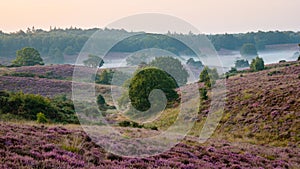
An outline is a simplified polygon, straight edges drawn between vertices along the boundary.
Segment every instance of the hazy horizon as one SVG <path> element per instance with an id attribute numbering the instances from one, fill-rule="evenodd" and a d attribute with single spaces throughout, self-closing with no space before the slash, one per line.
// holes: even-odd
<path id="1" fill-rule="evenodd" d="M 300 19 L 296 14 L 300 5 L 300 1 L 294 0 L 285 1 L 283 0 L 269 0 L 261 1 L 255 0 L 251 1 L 229 0 L 223 1 L 211 0 L 191 1 L 193 0 L 182 1 L 178 0 L 170 1 L 163 1 L 159 0 L 147 1 L 134 0 L 128 1 L 119 1 L 115 0 L 105 1 L 92 0 L 80 1 L 69 1 L 71 0 L 61 1 L 55 0 L 47 1 L 29 0 L 25 1 L 19 0 L 2 1 L 0 8 L 0 19 L 2 23 L 0 30 L 7 33 L 14 32 L 21 30 L 25 30 L 34 26 L 37 29 L 49 30 L 50 27 L 65 28 L 75 27 L 84 29 L 93 28 L 104 28 L 109 24 L 121 18 L 132 15 L 144 13 L 159 13 L 174 16 L 182 19 L 197 27 L 202 33 L 209 34 L 232 33 L 239 33 L 263 31 L 299 31 L 300 27 L 299 23 Z"/>

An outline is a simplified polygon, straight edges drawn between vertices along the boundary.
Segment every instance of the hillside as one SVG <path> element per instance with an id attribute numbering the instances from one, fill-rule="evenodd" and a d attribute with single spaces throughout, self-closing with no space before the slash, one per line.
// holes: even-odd
<path id="1" fill-rule="evenodd" d="M 59 95 L 66 94 L 70 99 L 72 92 L 72 78 L 74 69 L 74 65 L 50 65 L 46 66 L 28 66 L 8 68 L 0 68 L 0 90 L 15 91 L 13 92 L 19 91 L 23 91 L 24 93 L 39 94 L 46 97 L 53 97 Z M 110 87 L 106 85 L 102 85 L 96 84 L 96 92 L 99 93 L 106 94 L 110 89 Z M 101 73 L 102 69 L 97 72 Z M 88 67 L 85 71 L 89 71 Z M 89 84 L 81 84 L 85 86 Z M 85 70 L 84 68 L 80 70 Z"/>
<path id="2" fill-rule="evenodd" d="M 227 100 L 223 117 L 222 122 L 218 131 L 217 135 L 227 135 L 229 134 L 235 138 L 241 138 L 256 143 L 270 143 L 282 145 L 300 145 L 300 98 L 300 69 L 299 62 L 293 62 L 289 63 L 286 63 L 274 65 L 269 65 L 269 70 L 266 70 L 254 73 L 244 74 L 231 77 L 227 81 L 227 90 L 228 88 Z"/>
<path id="3" fill-rule="evenodd" d="M 220 124 L 212 137 L 206 143 L 202 144 L 195 142 L 207 116 L 210 100 L 202 101 L 196 124 L 185 140 L 166 152 L 156 156 L 144 158 L 136 158 L 122 157 L 109 153 L 91 141 L 90 137 L 84 133 L 80 126 L 42 125 L 34 123 L 14 123 L 0 122 L 0 168 L 18 168 L 22 166 L 26 168 L 34 167 L 39 168 L 146 168 L 300 168 L 300 98 L 300 62 L 288 62 L 284 63 L 267 65 L 267 69 L 259 72 L 251 72 L 243 71 L 236 75 L 229 77 L 226 81 L 227 92 L 226 97 L 226 104 Z M 47 92 L 58 94 L 62 92 L 71 93 L 71 83 L 70 78 L 72 66 L 54 65 L 49 66 L 11 68 L 2 68 L 0 79 L 0 90 L 22 90 L 28 93 L 39 93 L 48 97 Z M 145 128 L 117 127 L 115 128 L 129 138 L 139 135 L 146 136 L 157 134 L 171 124 L 176 116 L 176 107 L 165 111 L 153 124 L 158 127 L 159 131 L 144 129 Z M 98 93 L 105 93 L 105 98 L 109 98 L 110 85 L 99 85 Z M 14 72 L 33 73 L 35 77 L 24 77 L 12 76 Z M 51 74 L 64 78 L 38 77 L 50 71 L 54 72 Z M 110 142 L 104 138 L 104 142 Z M 204 85 L 199 82 L 199 86 Z"/>
<path id="4" fill-rule="evenodd" d="M 204 145 L 200 145 L 188 138 L 186 143 L 180 143 L 168 151 L 160 155 L 144 158 L 130 158 L 117 156 L 105 151 L 100 147 L 94 144 L 88 136 L 82 131 L 73 127 L 69 129 L 60 126 L 22 125 L 6 123 L 1 122 L 0 125 L 0 167 L 3 168 L 63 168 L 106 168 L 110 169 L 125 168 L 184 168 L 188 169 L 205 168 L 282 168 L 299 167 L 299 159 L 300 157 L 299 148 L 282 147 L 282 148 L 246 144 L 242 143 L 234 143 L 223 140 L 211 140 Z"/>
<path id="5" fill-rule="evenodd" d="M 224 109 L 220 123 L 214 134 L 213 138 L 221 138 L 232 141 L 240 141 L 254 144 L 280 146 L 288 146 L 299 147 L 300 143 L 300 114 L 299 110 L 300 104 L 300 88 L 299 84 L 300 80 L 300 69 L 299 62 L 289 62 L 285 63 L 267 65 L 267 70 L 252 73 L 245 71 L 234 76 L 230 77 L 226 81 L 226 89 L 227 91 Z M 200 105 L 200 109 L 196 124 L 189 134 L 193 136 L 198 136 L 208 115 L 211 98 L 207 100 L 203 100 Z M 176 118 L 178 111 L 176 109 L 165 111 L 153 124 L 164 130 L 170 126 Z M 201 88 L 204 85 L 199 82 Z"/>

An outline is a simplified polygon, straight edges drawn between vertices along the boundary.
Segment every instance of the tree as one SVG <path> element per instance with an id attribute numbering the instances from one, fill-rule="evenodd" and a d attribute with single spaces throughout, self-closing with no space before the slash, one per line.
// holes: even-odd
<path id="1" fill-rule="evenodd" d="M 200 61 L 196 61 L 192 58 L 189 58 L 187 62 L 186 63 L 186 64 L 196 68 L 200 68 L 204 67 L 203 63 Z"/>
<path id="2" fill-rule="evenodd" d="M 188 73 L 179 60 L 172 57 L 166 56 L 168 57 L 159 57 L 155 58 L 152 62 L 149 63 L 149 67 L 150 66 L 156 67 L 163 70 L 172 76 L 176 81 L 179 86 L 181 86 L 187 83 L 187 79 L 189 75 Z"/>
<path id="3" fill-rule="evenodd" d="M 16 59 L 12 61 L 13 64 L 19 66 L 29 66 L 40 65 L 44 65 L 43 59 L 41 58 L 40 54 L 36 49 L 28 47 L 26 47 L 22 49 L 17 51 L 16 54 Z"/>
<path id="4" fill-rule="evenodd" d="M 84 65 L 90 67 L 95 67 L 93 68 L 98 67 L 99 67 L 103 66 L 104 62 L 103 59 L 98 56 L 89 54 L 88 57 L 88 59 L 83 61 Z"/>
<path id="5" fill-rule="evenodd" d="M 243 45 L 240 50 L 240 54 L 243 56 L 248 57 L 257 56 L 258 54 L 257 50 L 254 44 L 250 43 L 247 43 Z"/>
<path id="6" fill-rule="evenodd" d="M 131 103 L 136 109 L 140 111 L 144 111 L 148 110 L 151 106 L 151 105 L 148 99 L 149 95 L 153 89 L 158 89 L 162 90 L 165 94 L 168 101 L 169 102 L 175 101 L 179 96 L 175 90 L 177 86 L 176 82 L 169 74 L 164 71 L 154 67 L 148 67 L 146 68 L 141 69 L 143 70 L 138 71 L 130 81 L 129 88 L 129 97 L 131 101 Z"/>
<path id="7" fill-rule="evenodd" d="M 240 59 L 242 60 L 236 60 L 235 63 L 235 68 L 240 68 L 249 67 L 249 64 L 248 60 Z"/>
<path id="8" fill-rule="evenodd" d="M 257 56 L 255 59 L 253 59 L 250 65 L 251 70 L 254 71 L 259 71 L 264 69 L 264 63 L 263 59 Z"/>
<path id="9" fill-rule="evenodd" d="M 204 83 L 207 88 L 211 88 L 213 84 L 214 85 L 215 84 L 215 80 L 219 78 L 218 72 L 217 72 L 216 68 L 211 69 L 207 66 L 206 65 L 200 74 L 199 78 L 200 80 L 198 81 L 203 82 L 204 82 Z"/>

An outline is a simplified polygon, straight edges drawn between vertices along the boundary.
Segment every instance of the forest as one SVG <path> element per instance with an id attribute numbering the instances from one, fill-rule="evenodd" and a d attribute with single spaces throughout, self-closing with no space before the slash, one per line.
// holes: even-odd
<path id="1" fill-rule="evenodd" d="M 97 31 L 101 32 L 107 38 L 106 42 L 111 42 L 122 34 L 135 34 L 132 32 L 128 32 L 124 30 L 108 29 L 107 28 L 103 29 L 96 28 L 90 29 L 70 28 L 64 29 L 56 28 L 52 28 L 48 31 L 33 28 L 29 28 L 25 31 L 21 30 L 17 32 L 9 33 L 0 32 L 0 58 L 15 58 L 17 49 L 18 50 L 24 47 L 32 47 L 38 50 L 42 57 L 50 61 L 50 63 L 64 63 L 64 56 L 74 56 L 78 54 L 87 40 Z M 299 43 L 300 39 L 300 32 L 284 31 L 270 31 L 266 32 L 258 31 L 259 32 L 254 32 L 234 34 L 225 34 L 207 35 L 216 49 L 217 50 L 223 49 L 234 50 L 239 50 L 244 44 L 249 43 L 254 44 L 258 50 L 263 50 L 266 45 Z M 146 48 L 156 47 L 170 51 L 176 54 L 182 54 L 189 55 L 193 54 L 188 48 L 177 41 L 167 36 L 172 34 L 172 37 L 182 37 L 184 36 L 193 39 L 199 38 L 201 36 L 192 33 L 186 34 L 180 34 L 168 32 L 166 35 L 152 34 L 144 34 L 136 36 L 132 36 L 122 43 L 116 44 L 118 45 L 111 49 L 111 52 L 126 52 L 137 51 Z"/>

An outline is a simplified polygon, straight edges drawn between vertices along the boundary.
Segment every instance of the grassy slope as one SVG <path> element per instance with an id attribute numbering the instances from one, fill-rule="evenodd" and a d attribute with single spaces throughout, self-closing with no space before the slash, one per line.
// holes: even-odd
<path id="1" fill-rule="evenodd" d="M 267 144 L 277 146 L 297 146 L 299 149 L 300 141 L 300 114 L 299 110 L 300 106 L 300 69 L 299 62 L 290 62 L 292 63 L 275 64 L 269 65 L 267 70 L 253 73 L 245 73 L 241 76 L 240 74 L 229 78 L 226 83 L 227 88 L 226 103 L 221 121 L 214 135 L 215 138 L 221 138 L 233 141 L 240 141 L 255 144 Z M 201 103 L 198 119 L 190 134 L 194 136 L 198 136 L 209 111 L 210 99 Z M 179 110 L 169 109 L 154 123 L 161 129 L 167 128 L 177 117 L 173 115 Z"/>
<path id="2" fill-rule="evenodd" d="M 171 150 L 161 155 L 144 159 L 131 159 L 114 156 L 108 153 L 90 141 L 88 137 L 77 127 L 71 129 L 55 126 L 44 127 L 34 124 L 27 125 L 19 124 L 0 123 L 1 130 L 0 135 L 0 168 L 12 167 L 16 165 L 25 167 L 33 166 L 37 167 L 42 166 L 70 168 L 81 168 L 104 167 L 109 168 L 118 167 L 147 168 L 151 167 L 172 168 L 182 168 L 186 167 L 195 168 L 200 167 L 205 168 L 214 167 L 243 168 L 264 167 L 271 168 L 300 167 L 299 127 L 300 88 L 299 84 L 300 66 L 296 63 L 270 65 L 270 69 L 255 73 L 244 73 L 242 78 L 238 75 L 227 80 L 227 96 L 225 110 L 221 122 L 212 139 L 201 145 L 195 142 L 193 137 L 187 139 L 184 144 L 180 144 Z M 176 117 L 176 109 L 168 109 L 155 124 L 162 129 L 170 125 Z M 203 124 L 209 104 L 209 100 L 202 103 L 197 123 L 191 133 L 196 136 Z M 279 72 L 271 76 L 267 74 L 275 71 Z M 47 84 L 58 80 L 48 79 Z M 32 78 L 32 81 L 38 81 L 40 78 Z M 131 129 L 126 127 L 126 134 Z M 3 88 L 11 86 L 7 83 Z M 2 86 L 5 79 L 1 79 Z M 17 87 L 22 89 L 22 84 Z M 66 158 L 61 162 L 60 158 Z M 59 82 L 67 83 L 61 80 Z M 11 83 L 15 82 L 14 78 Z"/>

